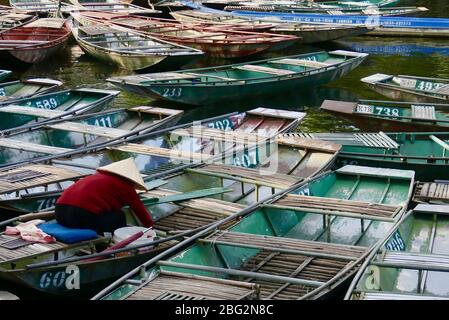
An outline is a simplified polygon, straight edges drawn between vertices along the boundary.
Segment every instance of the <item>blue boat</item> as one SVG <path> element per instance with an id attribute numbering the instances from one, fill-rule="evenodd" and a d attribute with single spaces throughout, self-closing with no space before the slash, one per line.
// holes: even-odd
<path id="1" fill-rule="evenodd" d="M 366 16 L 356 15 L 334 16 L 326 14 L 310 14 L 298 13 L 276 12 L 264 12 L 242 11 L 231 11 L 234 16 L 241 16 L 260 20 L 266 18 L 281 20 L 282 21 L 331 24 L 354 25 L 366 25 L 371 26 L 375 29 L 368 34 L 373 35 L 404 36 L 416 36 L 449 37 L 449 18 L 433 18 L 411 17 L 381 16 Z"/>

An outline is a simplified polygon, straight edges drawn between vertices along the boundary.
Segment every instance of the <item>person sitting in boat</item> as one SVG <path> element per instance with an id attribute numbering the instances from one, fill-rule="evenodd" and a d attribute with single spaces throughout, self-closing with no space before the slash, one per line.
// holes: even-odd
<path id="1" fill-rule="evenodd" d="M 97 168 L 97 172 L 94 174 L 79 180 L 64 191 L 57 201 L 55 208 L 55 213 L 57 222 L 62 225 L 69 228 L 78 228 L 95 230 L 99 234 L 106 232 L 112 232 L 117 229 L 126 226 L 126 220 L 125 213 L 121 210 L 124 206 L 129 205 L 144 227 L 152 227 L 153 221 L 151 216 L 137 194 L 136 189 L 146 190 L 145 184 L 132 158 L 116 162 L 109 165 Z"/>

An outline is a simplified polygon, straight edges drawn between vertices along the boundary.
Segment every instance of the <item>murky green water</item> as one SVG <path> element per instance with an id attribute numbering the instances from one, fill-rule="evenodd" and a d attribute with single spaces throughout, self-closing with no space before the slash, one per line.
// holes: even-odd
<path id="1" fill-rule="evenodd" d="M 435 40 L 411 38 L 407 39 L 371 37 L 356 37 L 316 46 L 295 47 L 276 55 L 284 55 L 321 50 L 332 50 L 339 49 L 360 51 L 370 53 L 365 63 L 347 76 L 337 81 L 314 90 L 309 96 L 299 96 L 294 93 L 288 96 L 267 98 L 262 103 L 255 101 L 246 101 L 239 104 L 216 107 L 204 107 L 187 110 L 183 121 L 189 121 L 217 115 L 229 112 L 246 110 L 251 107 L 260 106 L 306 111 L 309 113 L 299 129 L 310 131 L 347 131 L 358 130 L 352 124 L 338 119 L 324 112 L 319 112 L 319 107 L 324 99 L 337 99 L 350 101 L 361 98 L 372 99 L 382 99 L 383 97 L 371 91 L 360 82 L 360 78 L 376 73 L 403 74 L 449 78 L 449 40 Z M 44 77 L 50 77 L 64 81 L 66 88 L 88 86 L 116 89 L 104 81 L 109 77 L 129 74 L 131 72 L 114 67 L 102 64 L 84 54 L 75 43 L 71 43 L 66 49 L 57 56 L 41 64 L 18 69 L 14 66 L 9 66 L 14 72 L 13 78 Z M 425 6 L 431 10 L 425 16 L 449 17 L 449 0 L 404 0 L 401 5 L 416 5 Z M 158 101 L 152 101 L 146 98 L 123 92 L 116 101 L 115 106 L 120 107 L 128 107 L 140 105 L 155 105 L 178 108 L 175 104 Z M 184 67 L 207 66 L 234 62 L 235 61 L 213 60 L 202 58 Z M 5 4 L 5 0 L 0 0 L 0 4 Z M 254 58 L 262 58 L 268 56 L 259 56 Z"/>
<path id="2" fill-rule="evenodd" d="M 319 110 L 320 103 L 327 98 L 331 99 L 352 100 L 359 98 L 383 98 L 368 89 L 359 81 L 361 77 L 380 72 L 385 73 L 418 75 L 434 77 L 449 77 L 449 40 L 399 39 L 395 38 L 357 37 L 315 46 L 299 46 L 293 47 L 275 56 L 322 50 L 330 50 L 339 49 L 363 51 L 371 54 L 364 64 L 347 76 L 338 81 L 316 89 L 306 97 L 293 93 L 289 96 L 275 97 L 261 101 L 245 101 L 237 104 L 214 107 L 205 106 L 187 110 L 183 121 L 189 121 L 234 111 L 241 111 L 256 106 L 275 107 L 296 110 L 306 110 L 309 114 L 300 129 L 311 131 L 336 131 L 355 130 L 356 128 L 349 123 L 337 119 Z M 104 88 L 115 88 L 104 81 L 108 77 L 130 74 L 131 72 L 114 67 L 102 64 L 85 55 L 75 43 L 71 43 L 66 50 L 49 61 L 19 70 L 15 70 L 14 77 L 51 77 L 64 81 L 66 87 L 94 86 Z M 445 0 L 404 0 L 402 5 L 418 5 L 425 6 L 431 10 L 425 16 L 434 16 L 449 17 L 449 2 Z M 146 98 L 123 92 L 117 100 L 116 106 L 125 107 L 140 105 L 155 105 L 178 108 L 183 107 L 175 104 L 159 101 L 152 101 Z M 216 65 L 235 62 L 235 60 L 214 60 L 201 58 L 182 68 Z M 264 58 L 268 55 L 261 55 L 253 58 Z"/>

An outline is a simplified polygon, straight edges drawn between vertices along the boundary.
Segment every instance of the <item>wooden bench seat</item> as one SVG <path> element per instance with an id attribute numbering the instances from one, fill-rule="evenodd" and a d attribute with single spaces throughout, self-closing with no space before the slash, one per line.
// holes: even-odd
<path id="1" fill-rule="evenodd" d="M 241 65 L 243 66 L 239 66 L 233 67 L 234 69 L 257 72 L 280 76 L 285 75 L 295 74 L 296 72 L 288 70 L 273 68 L 255 65 Z"/>

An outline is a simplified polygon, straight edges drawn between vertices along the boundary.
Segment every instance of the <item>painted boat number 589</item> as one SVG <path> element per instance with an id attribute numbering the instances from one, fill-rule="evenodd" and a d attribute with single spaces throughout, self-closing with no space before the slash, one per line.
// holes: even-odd
<path id="1" fill-rule="evenodd" d="M 42 274 L 39 284 L 40 288 L 45 289 L 53 287 L 54 288 L 62 288 L 64 285 L 67 290 L 80 289 L 80 274 L 78 266 L 74 265 L 68 265 L 64 271 L 52 272 L 46 272 Z"/>

